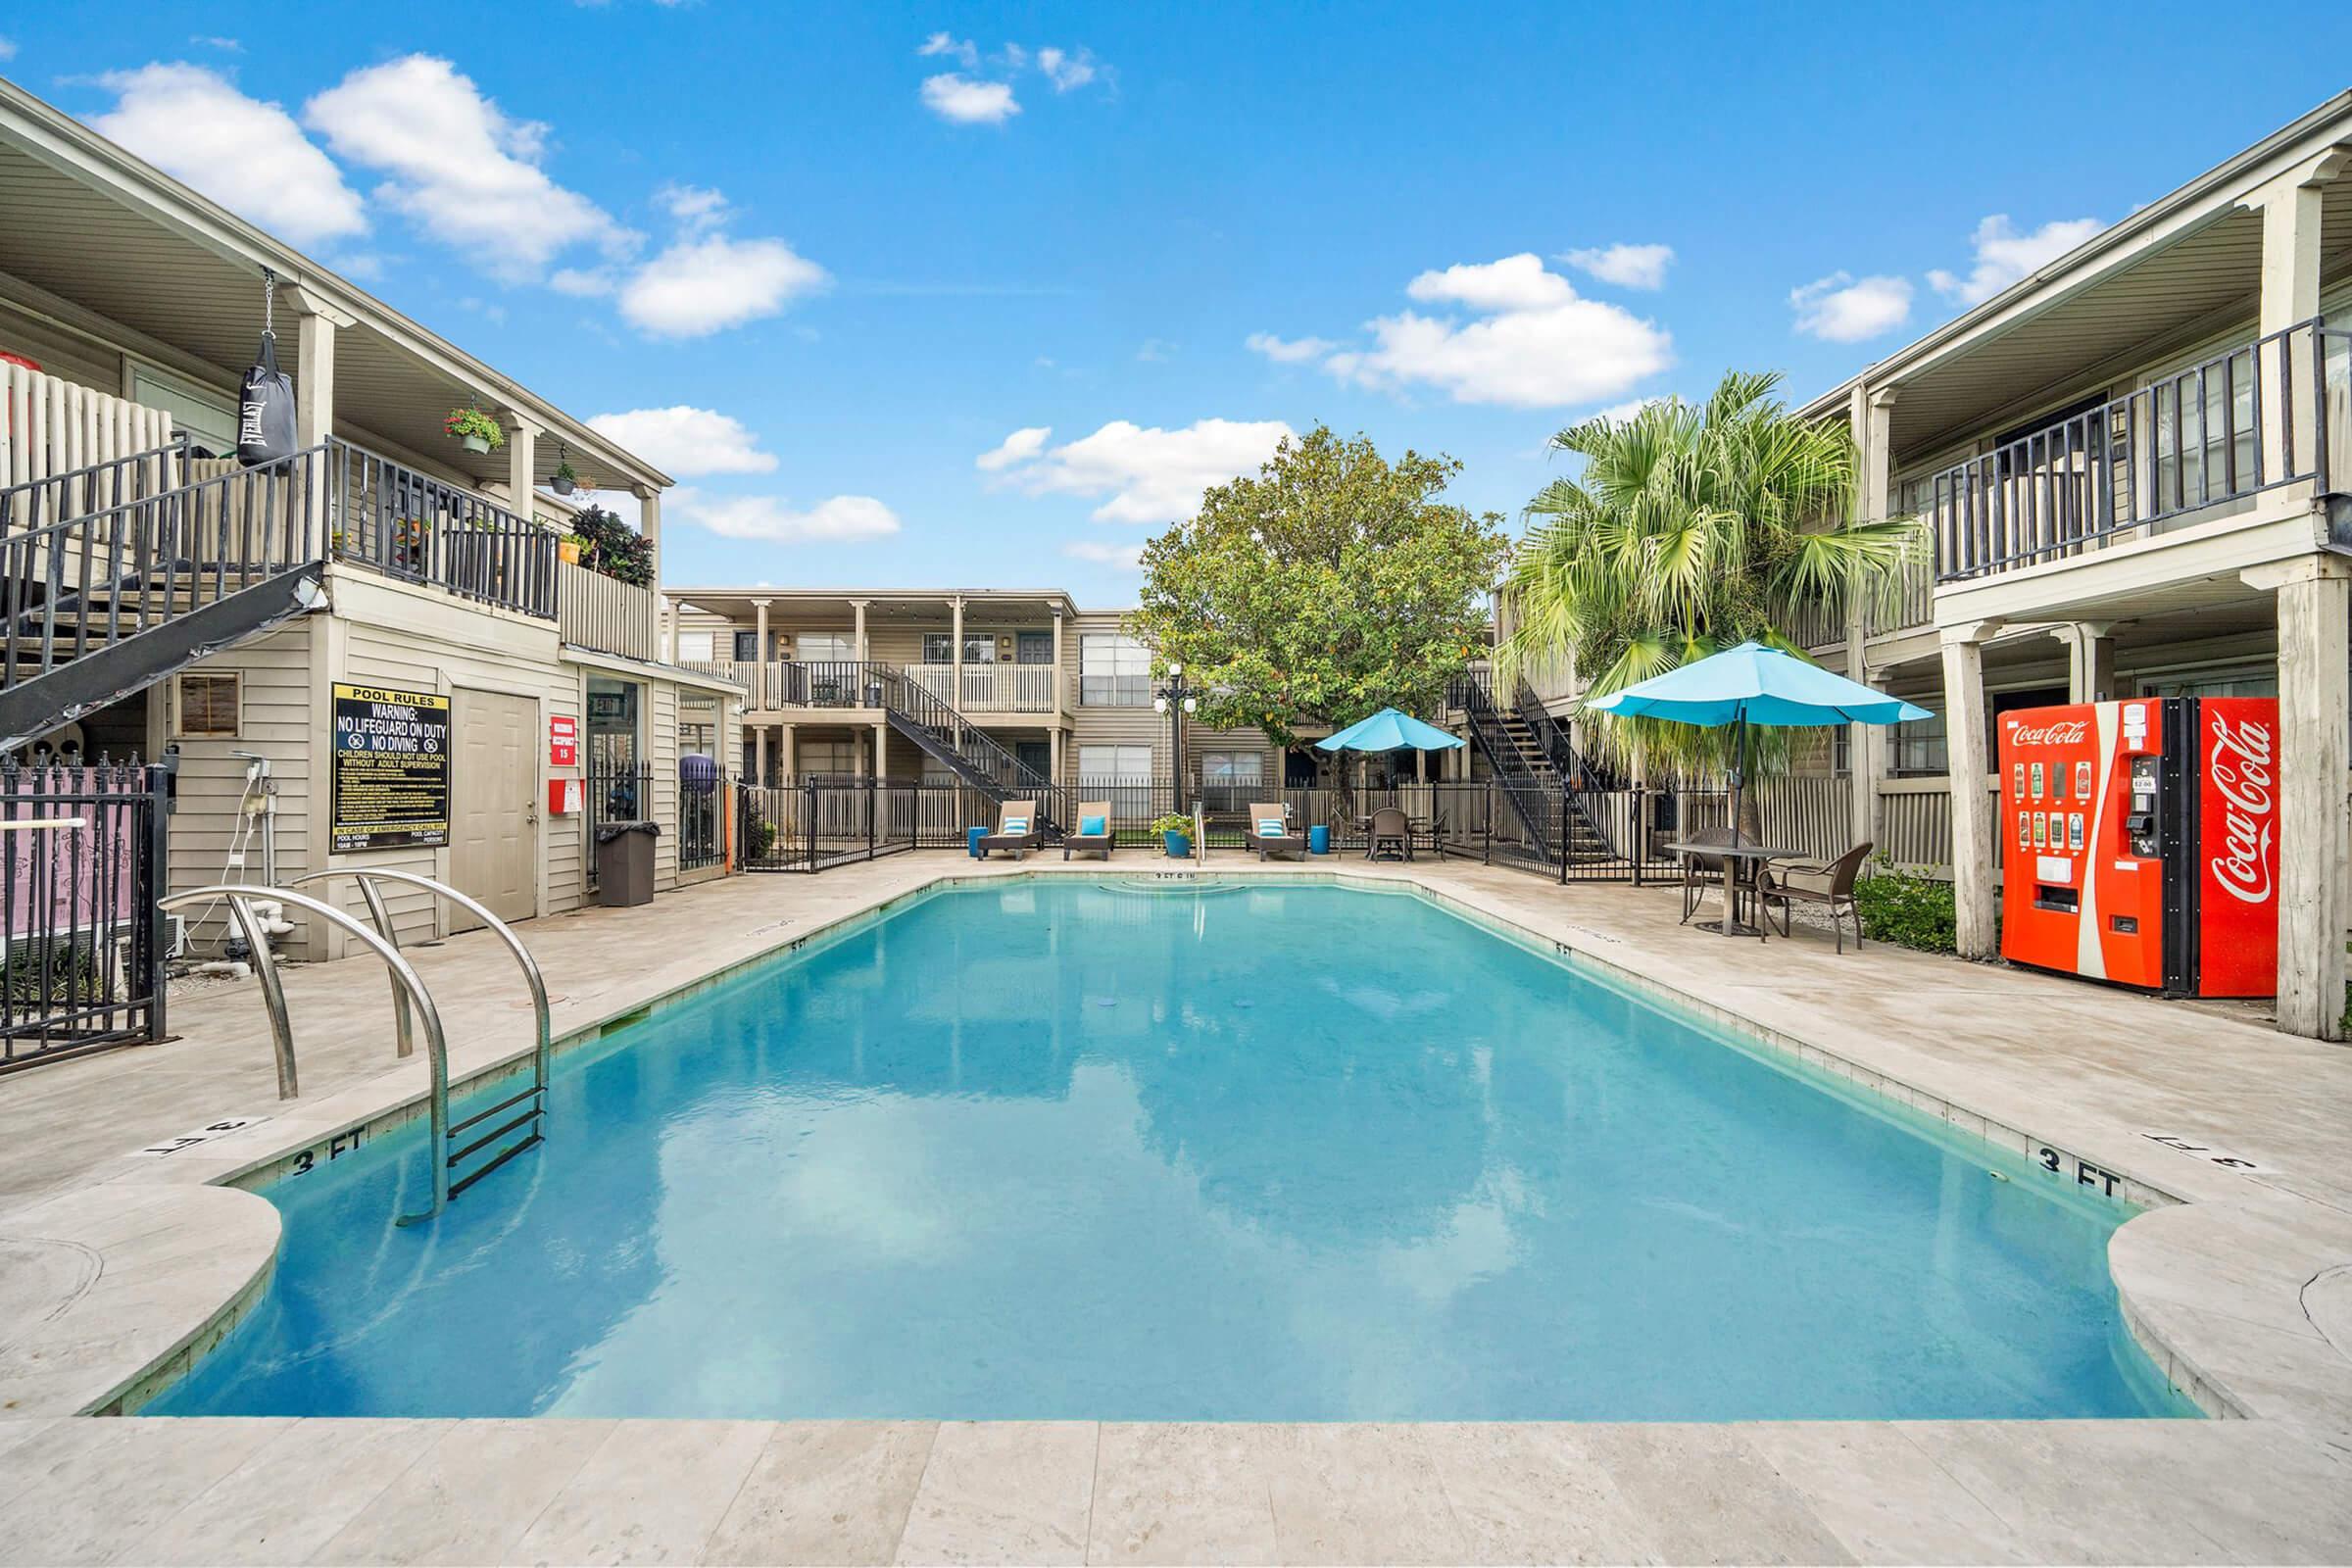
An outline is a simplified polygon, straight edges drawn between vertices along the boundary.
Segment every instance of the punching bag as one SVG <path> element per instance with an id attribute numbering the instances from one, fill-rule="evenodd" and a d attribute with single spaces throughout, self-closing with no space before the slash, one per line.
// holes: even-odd
<path id="1" fill-rule="evenodd" d="M 290 458 L 296 450 L 296 417 L 293 379 L 278 368 L 272 327 L 274 275 L 265 271 L 265 325 L 256 362 L 245 373 L 241 389 L 237 456 L 247 467 L 278 463 Z"/>

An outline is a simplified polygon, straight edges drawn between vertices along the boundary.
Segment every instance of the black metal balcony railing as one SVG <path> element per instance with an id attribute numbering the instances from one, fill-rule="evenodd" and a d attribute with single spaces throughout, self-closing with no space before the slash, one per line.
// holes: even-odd
<path id="1" fill-rule="evenodd" d="M 2316 318 L 2264 336 L 1936 473 L 1926 485 L 1926 508 L 1936 526 L 1937 581 L 1964 580 L 2068 558 L 2156 523 L 2315 477 L 2334 488 L 2328 450 L 2329 423 L 2341 424 L 2346 394 L 2345 335 L 2326 331 Z"/>
<path id="2" fill-rule="evenodd" d="M 472 492 L 431 477 L 340 439 L 330 440 L 333 530 L 331 542 L 337 558 L 398 579 L 433 586 L 465 598 L 546 619 L 557 618 L 559 548 L 556 534 Z"/>

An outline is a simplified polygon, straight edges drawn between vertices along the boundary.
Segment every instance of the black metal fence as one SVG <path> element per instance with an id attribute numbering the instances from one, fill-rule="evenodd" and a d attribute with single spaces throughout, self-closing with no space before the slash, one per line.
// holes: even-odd
<path id="1" fill-rule="evenodd" d="M 85 767 L 0 767 L 0 930 L 5 939 L 4 985 L 0 985 L 0 1071 L 96 1049 L 158 1039 L 165 1030 L 166 922 L 156 906 L 164 866 L 164 769 L 104 764 Z"/>
<path id="2" fill-rule="evenodd" d="M 592 760 L 584 771 L 583 787 L 586 826 L 582 852 L 585 858 L 584 885 L 593 891 L 599 884 L 596 850 L 598 830 L 611 823 L 648 820 L 655 808 L 654 772 L 650 764 Z M 672 824 L 662 824 L 663 831 L 671 831 Z"/>

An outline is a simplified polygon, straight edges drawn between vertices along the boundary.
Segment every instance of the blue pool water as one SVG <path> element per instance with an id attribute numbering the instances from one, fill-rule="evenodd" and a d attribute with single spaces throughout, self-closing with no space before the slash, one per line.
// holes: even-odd
<path id="1" fill-rule="evenodd" d="M 1412 1419 L 2132 1416 L 2185 1413 L 2121 1331 L 2103 1247 L 2123 1213 L 1893 1110 L 1874 1110 L 1413 898 L 1317 886 L 1159 888 L 1086 880 L 1001 884 L 934 896 L 808 952 L 773 959 L 558 1061 L 550 1143 L 466 1194 L 436 1223 L 394 1226 L 424 1196 L 423 1135 L 407 1128 L 270 1189 L 286 1219 L 283 1258 L 266 1302 L 155 1409 L 167 1413 L 1192 1419 Z"/>

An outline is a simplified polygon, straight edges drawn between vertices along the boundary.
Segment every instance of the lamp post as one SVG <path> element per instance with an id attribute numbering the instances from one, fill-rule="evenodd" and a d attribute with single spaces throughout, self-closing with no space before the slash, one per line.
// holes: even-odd
<path id="1" fill-rule="evenodd" d="M 1183 725 L 1185 717 L 1197 711 L 1198 699 L 1183 678 L 1183 665 L 1172 661 L 1167 667 L 1167 681 L 1154 693 L 1153 706 L 1155 711 L 1169 716 L 1171 723 L 1171 768 L 1176 794 L 1176 806 L 1181 810 L 1185 804 L 1183 798 Z"/>

